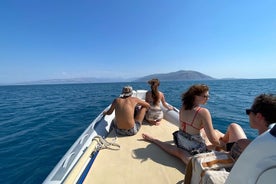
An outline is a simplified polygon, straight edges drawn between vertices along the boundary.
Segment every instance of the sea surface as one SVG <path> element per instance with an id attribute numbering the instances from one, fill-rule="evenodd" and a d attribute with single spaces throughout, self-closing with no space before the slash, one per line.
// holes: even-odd
<path id="1" fill-rule="evenodd" d="M 101 111 L 111 103 L 113 99 L 119 95 L 123 86 L 130 85 L 135 89 L 149 89 L 148 83 L 104 83 L 82 84 L 37 85 L 0 86 L 0 184 L 16 184 L 20 183 L 27 184 L 35 184 L 42 183 L 50 172 L 74 142 Z M 181 105 L 181 95 L 190 85 L 194 84 L 203 83 L 209 85 L 210 89 L 210 99 L 205 107 L 209 108 L 212 115 L 214 127 L 224 132 L 231 122 L 237 122 L 243 127 L 247 135 L 250 139 L 254 139 L 257 135 L 257 131 L 250 128 L 247 115 L 245 113 L 245 109 L 250 107 L 255 97 L 262 93 L 272 93 L 276 94 L 276 79 L 249 79 L 247 80 L 218 80 L 196 81 L 172 82 L 161 82 L 159 89 L 165 94 L 166 101 L 179 109 Z"/>

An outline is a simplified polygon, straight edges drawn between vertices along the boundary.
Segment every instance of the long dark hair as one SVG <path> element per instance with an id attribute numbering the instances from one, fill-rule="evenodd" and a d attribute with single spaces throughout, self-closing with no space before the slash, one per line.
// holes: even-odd
<path id="1" fill-rule="evenodd" d="M 151 86 L 151 92 L 153 101 L 153 105 L 158 105 L 160 96 L 159 92 L 158 87 L 160 84 L 159 80 L 155 78 L 148 81 L 148 82 Z"/>
<path id="2" fill-rule="evenodd" d="M 209 87 L 207 85 L 203 84 L 195 84 L 197 85 L 192 85 L 187 91 L 182 94 L 182 105 L 183 105 L 185 110 L 191 110 L 194 106 L 195 95 L 196 96 L 201 95 L 203 93 L 209 91 Z"/>

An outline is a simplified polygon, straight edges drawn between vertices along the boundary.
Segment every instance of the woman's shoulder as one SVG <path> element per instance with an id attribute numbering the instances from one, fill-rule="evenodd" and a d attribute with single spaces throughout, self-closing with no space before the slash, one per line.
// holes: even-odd
<path id="1" fill-rule="evenodd" d="M 160 97 L 164 97 L 164 93 L 160 91 L 159 92 Z"/>
<path id="2" fill-rule="evenodd" d="M 203 107 L 199 107 L 198 112 L 200 115 L 205 115 L 210 114 L 210 112 L 207 108 Z"/>

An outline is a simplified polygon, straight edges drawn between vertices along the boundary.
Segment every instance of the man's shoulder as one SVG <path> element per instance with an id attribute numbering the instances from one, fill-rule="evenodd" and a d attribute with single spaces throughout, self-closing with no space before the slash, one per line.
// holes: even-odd
<path id="1" fill-rule="evenodd" d="M 129 100 L 136 103 L 142 103 L 140 102 L 145 101 L 137 97 L 128 97 Z"/>
<path id="2" fill-rule="evenodd" d="M 132 97 L 128 97 L 128 99 L 135 100 L 142 100 L 140 98 L 131 96 Z"/>
<path id="3" fill-rule="evenodd" d="M 119 97 L 114 100 L 119 101 L 133 100 L 142 100 L 136 97 L 130 96 L 128 97 Z"/>

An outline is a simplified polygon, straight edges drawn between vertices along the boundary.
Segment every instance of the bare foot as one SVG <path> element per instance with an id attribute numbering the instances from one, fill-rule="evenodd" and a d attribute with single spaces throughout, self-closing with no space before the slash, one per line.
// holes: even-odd
<path id="1" fill-rule="evenodd" d="M 160 122 L 159 121 L 155 123 L 156 126 L 160 125 Z"/>
<path id="2" fill-rule="evenodd" d="M 155 119 L 155 124 L 156 126 L 160 125 L 161 121 L 162 120 L 158 119 L 156 121 Z"/>
<path id="3" fill-rule="evenodd" d="M 153 120 L 148 122 L 150 123 L 150 124 L 158 126 L 159 124 L 160 126 L 161 120 Z"/>
<path id="4" fill-rule="evenodd" d="M 151 142 L 155 139 L 147 134 L 143 133 L 142 136 L 142 137 L 146 140 Z"/>

